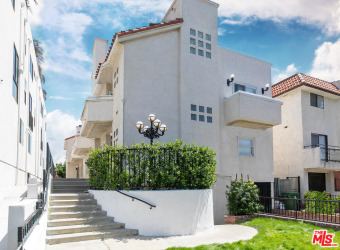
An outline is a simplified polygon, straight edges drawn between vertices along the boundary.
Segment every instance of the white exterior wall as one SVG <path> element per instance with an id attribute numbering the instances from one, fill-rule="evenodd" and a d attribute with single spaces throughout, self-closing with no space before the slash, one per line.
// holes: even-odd
<path id="1" fill-rule="evenodd" d="M 137 200 L 132 201 L 132 199 L 121 194 L 115 191 L 106 191 L 90 190 L 89 192 L 93 194 L 98 203 L 102 206 L 103 210 L 107 211 L 108 216 L 114 217 L 116 222 L 120 222 L 125 223 L 125 227 L 131 229 L 138 229 L 140 235 L 147 236 L 163 236 L 190 235 L 213 230 L 214 224 L 212 190 L 208 189 L 206 190 L 174 190 L 164 191 L 160 190 L 156 191 L 122 191 L 128 194 L 148 202 L 157 207 L 151 209 L 148 205 Z"/>
<path id="2" fill-rule="evenodd" d="M 0 112 L 1 121 L 0 140 L 2 142 L 0 146 L 0 166 L 3 170 L 0 179 L 0 186 L 26 185 L 28 173 L 32 177 L 42 178 L 43 170 L 45 166 L 46 150 L 45 106 L 43 96 L 34 49 L 33 41 L 31 33 L 28 15 L 28 11 L 23 1 L 16 0 L 15 3 L 15 10 L 13 10 L 11 1 L 1 1 L 0 6 L 0 14 L 1 18 L 0 27 L 0 34 L 6 34 L 0 41 L 0 52 L 1 56 L 0 63 L 1 70 L 0 75 Z M 19 58 L 18 104 L 12 95 L 13 77 L 13 56 L 14 45 L 15 45 Z M 29 128 L 29 93 L 32 97 L 32 112 L 35 119 L 35 124 L 32 132 Z M 20 125 L 20 118 L 21 118 L 24 124 L 24 139 L 23 144 L 19 143 Z M 32 59 L 35 76 L 32 81 L 30 73 L 30 55 Z M 28 134 L 31 134 L 31 153 L 28 153 Z M 42 128 L 43 151 L 40 150 L 41 133 Z M 25 80 L 26 82 L 26 105 L 24 101 Z M 43 115 L 41 115 L 40 110 L 41 101 L 43 108 Z"/>

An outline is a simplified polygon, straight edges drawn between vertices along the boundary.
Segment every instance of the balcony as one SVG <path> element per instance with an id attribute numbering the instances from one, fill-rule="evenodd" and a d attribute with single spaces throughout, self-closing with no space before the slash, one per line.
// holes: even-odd
<path id="1" fill-rule="evenodd" d="M 340 147 L 333 146 L 317 145 L 315 146 L 305 146 L 304 149 L 304 154 L 305 164 L 304 165 L 306 169 L 318 169 L 339 170 L 340 168 Z"/>
<path id="2" fill-rule="evenodd" d="M 75 155 L 81 156 L 85 156 L 89 153 L 91 149 L 94 149 L 94 140 L 92 139 L 86 138 L 79 135 L 76 135 L 75 140 L 73 147 L 72 154 Z"/>
<path id="3" fill-rule="evenodd" d="M 264 130 L 272 127 L 276 125 L 281 124 L 281 108 L 282 102 L 278 100 L 272 98 L 246 92 L 238 91 L 224 101 L 226 125 L 246 128 Z"/>
<path id="4" fill-rule="evenodd" d="M 81 136 L 89 138 L 100 138 L 105 132 L 111 128 L 113 119 L 113 96 L 98 96 L 94 97 L 91 97 L 86 100 L 83 112 L 81 118 L 83 124 L 81 132 Z"/>

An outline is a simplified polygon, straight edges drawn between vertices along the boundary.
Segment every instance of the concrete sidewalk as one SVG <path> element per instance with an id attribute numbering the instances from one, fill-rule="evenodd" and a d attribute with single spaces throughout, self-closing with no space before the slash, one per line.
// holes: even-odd
<path id="1" fill-rule="evenodd" d="M 125 237 L 119 237 L 101 240 L 96 240 L 50 245 L 46 245 L 46 250 L 94 250 L 92 249 L 99 250 L 117 249 L 128 250 L 159 250 L 171 247 L 192 247 L 209 244 L 218 243 L 230 243 L 242 240 L 248 240 L 252 238 L 257 234 L 257 230 L 250 227 L 239 225 L 217 225 L 213 231 L 198 234 L 191 236 L 156 237 L 137 236 Z"/>

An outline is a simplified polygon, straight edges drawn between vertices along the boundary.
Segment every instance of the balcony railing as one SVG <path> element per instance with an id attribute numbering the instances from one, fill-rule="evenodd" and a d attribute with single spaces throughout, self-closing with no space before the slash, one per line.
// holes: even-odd
<path id="1" fill-rule="evenodd" d="M 320 159 L 321 161 L 330 162 L 340 162 L 340 147 L 336 146 L 333 146 L 327 145 L 318 144 L 316 145 L 305 146 L 304 148 L 320 148 Z"/>

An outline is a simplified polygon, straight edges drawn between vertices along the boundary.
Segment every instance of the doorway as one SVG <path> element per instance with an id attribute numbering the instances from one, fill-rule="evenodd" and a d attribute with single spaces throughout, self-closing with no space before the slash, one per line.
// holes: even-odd
<path id="1" fill-rule="evenodd" d="M 321 192 L 326 191 L 326 183 L 325 179 L 326 179 L 325 173 L 308 173 L 308 179 L 309 191 L 319 191 Z"/>

